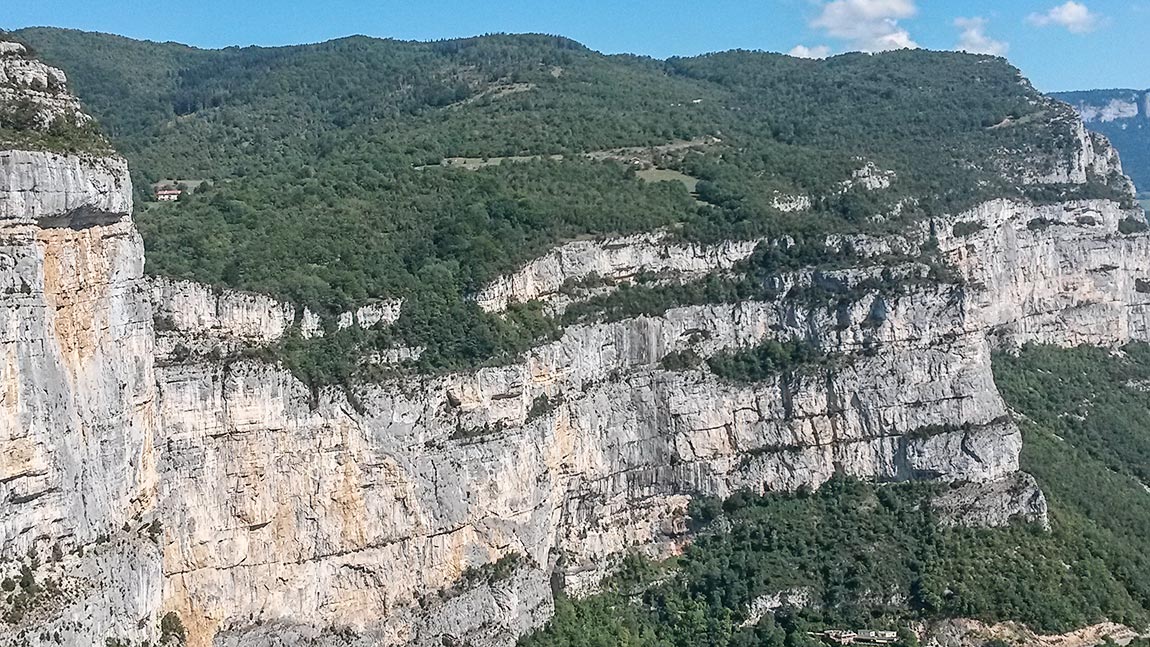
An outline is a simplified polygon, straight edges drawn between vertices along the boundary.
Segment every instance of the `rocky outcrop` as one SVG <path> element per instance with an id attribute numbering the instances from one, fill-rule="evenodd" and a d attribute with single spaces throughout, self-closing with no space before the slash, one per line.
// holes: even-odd
<path id="1" fill-rule="evenodd" d="M 991 481 L 969 483 L 953 487 L 934 499 L 932 505 L 944 524 L 952 526 L 999 527 L 1016 522 L 1036 523 L 1049 528 L 1047 503 L 1037 483 L 1031 475 L 1020 472 L 1007 477 Z"/>
<path id="2" fill-rule="evenodd" d="M 577 241 L 560 246 L 528 264 L 515 273 L 499 278 L 479 293 L 475 299 L 480 308 L 491 313 L 504 310 L 511 304 L 541 301 L 555 311 L 559 311 L 573 300 L 564 290 L 565 286 L 575 288 L 582 282 L 587 287 L 596 287 L 604 282 L 611 284 L 633 280 L 642 273 L 687 279 L 730 267 L 749 256 L 755 249 L 758 241 L 730 241 L 713 246 L 678 243 L 664 232 L 597 241 Z"/>
<path id="3" fill-rule="evenodd" d="M 1150 169 L 1147 140 L 1150 135 L 1150 92 L 1141 90 L 1117 89 L 1062 93 L 1053 95 L 1070 104 L 1089 128 L 1106 136 L 1122 153 L 1127 171 L 1140 191 L 1145 192 L 1150 185 Z"/>
<path id="4" fill-rule="evenodd" d="M 0 106 L 4 109 L 18 109 L 20 121 L 27 121 L 34 127 L 45 129 L 59 119 L 72 125 L 82 125 L 92 120 L 82 112 L 77 99 L 66 91 L 66 76 L 61 70 L 50 67 L 29 57 L 24 46 L 18 43 L 0 42 Z"/>
<path id="5" fill-rule="evenodd" d="M 1147 637 L 1133 628 L 1113 622 L 1107 622 L 1085 627 L 1062 634 L 1050 635 L 1039 634 L 1017 623 L 1000 623 L 992 625 L 977 621 L 964 619 L 953 619 L 930 623 L 914 628 L 923 643 L 948 647 L 965 647 L 971 645 L 984 645 L 990 642 L 999 641 L 1020 647 L 1091 647 L 1112 642 L 1118 645 L 1127 645 L 1137 639 Z"/>
<path id="6" fill-rule="evenodd" d="M 1097 179 L 1124 185 L 1124 191 L 1133 193 L 1133 185 L 1124 175 L 1118 154 L 1104 135 L 1089 131 L 1080 120 L 1073 119 L 1070 126 L 1075 142 L 1071 158 L 1055 164 L 1051 168 L 1046 168 L 1036 160 L 1033 166 L 1024 170 L 1020 175 L 1021 182 L 1035 184 L 1062 184 L 1081 185 Z"/>
<path id="7" fill-rule="evenodd" d="M 812 201 L 810 197 L 806 195 L 790 195 L 777 192 L 772 196 L 772 207 L 779 211 L 786 213 L 791 213 L 805 211 L 809 210 L 812 205 Z"/>
<path id="8" fill-rule="evenodd" d="M 204 353 L 216 351 L 220 354 L 231 354 L 241 349 L 270 345 L 287 335 L 296 320 L 296 307 L 263 295 L 216 289 L 199 283 L 159 278 L 149 280 L 151 291 L 151 302 L 158 338 L 161 342 L 160 355 L 164 357 L 173 354 L 175 346 Z"/>
<path id="9" fill-rule="evenodd" d="M 156 324 L 159 357 L 165 361 L 175 358 L 186 358 L 189 353 L 197 355 L 231 356 L 242 350 L 270 346 L 296 331 L 305 339 L 322 337 L 325 331 L 322 318 L 310 310 L 264 295 L 212 287 L 191 281 L 154 277 L 149 279 L 150 298 Z M 355 311 L 342 313 L 335 321 L 336 330 L 341 330 L 354 326 L 369 328 L 389 325 L 399 318 L 403 300 L 389 300 L 363 306 Z"/>
<path id="10" fill-rule="evenodd" d="M 353 312 L 342 313 L 337 320 L 337 328 L 341 330 L 356 326 L 365 329 L 370 329 L 380 325 L 386 326 L 395 322 L 400 316 L 403 300 L 387 300 L 362 306 Z"/>
<path id="11" fill-rule="evenodd" d="M 896 175 L 893 171 L 880 169 L 872 162 L 864 160 L 858 160 L 864 162 L 862 167 L 853 171 L 850 179 L 839 184 L 839 192 L 845 192 L 857 187 L 870 191 L 875 191 L 889 188 Z"/>

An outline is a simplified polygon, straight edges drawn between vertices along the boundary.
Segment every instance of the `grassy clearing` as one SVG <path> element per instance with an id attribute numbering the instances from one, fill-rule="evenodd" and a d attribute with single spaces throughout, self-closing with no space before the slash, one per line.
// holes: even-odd
<path id="1" fill-rule="evenodd" d="M 564 159 L 564 155 L 552 155 L 548 156 L 512 156 L 479 158 L 475 157 L 452 157 L 443 159 L 439 166 L 451 168 L 458 168 L 466 170 L 477 170 L 481 168 L 500 165 L 506 162 L 528 162 L 548 159 L 554 161 L 560 161 Z"/>
<path id="2" fill-rule="evenodd" d="M 702 150 L 719 143 L 719 139 L 712 137 L 699 137 L 689 140 L 678 140 L 662 145 L 643 147 L 627 147 L 589 151 L 574 156 L 598 161 L 613 160 L 647 167 L 655 164 L 654 157 L 693 149 Z M 438 166 L 468 170 L 477 170 L 481 168 L 500 165 L 505 162 L 527 162 L 543 160 L 561 161 L 565 159 L 565 155 L 555 154 L 551 155 L 473 157 L 449 157 L 442 159 Z M 642 178 L 651 181 L 678 180 L 690 179 L 692 183 L 687 187 L 694 192 L 694 185 L 697 181 L 682 174 L 675 174 L 671 177 Z M 428 168 L 426 165 L 416 168 Z"/>
<path id="3" fill-rule="evenodd" d="M 697 189 L 698 179 L 675 170 L 653 168 L 636 171 L 636 175 L 639 179 L 649 182 L 674 181 L 681 182 L 687 189 L 690 193 L 695 194 Z"/>

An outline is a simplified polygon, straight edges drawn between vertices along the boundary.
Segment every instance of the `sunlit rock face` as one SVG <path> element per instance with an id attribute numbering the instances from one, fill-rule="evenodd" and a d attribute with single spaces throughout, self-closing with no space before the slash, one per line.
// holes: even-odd
<path id="1" fill-rule="evenodd" d="M 684 510 L 691 496 L 815 487 L 838 472 L 882 480 L 932 479 L 974 483 L 938 504 L 954 523 L 1001 524 L 1018 517 L 1044 522 L 1046 505 L 1030 479 L 1015 476 L 1021 440 L 992 381 L 990 350 L 1024 343 L 1109 344 L 1147 337 L 1150 237 L 1118 233 L 1119 221 L 1138 215 L 1102 201 L 1035 206 L 998 200 L 956 217 L 955 222 L 978 222 L 982 229 L 962 237 L 945 225 L 935 228 L 941 253 L 958 269 L 962 282 L 914 288 L 897 296 L 862 292 L 849 305 L 830 310 L 782 301 L 674 308 L 662 316 L 576 326 L 512 366 L 356 388 L 353 407 L 339 390 L 326 390 L 314 408 L 309 391 L 282 369 L 259 363 L 196 362 L 159 368 L 161 426 L 168 451 L 161 463 L 165 509 L 189 531 L 167 538 L 168 601 L 230 645 L 304 633 L 323 641 L 324 627 L 346 626 L 389 644 L 465 635 L 504 644 L 548 609 L 547 574 L 554 571 L 570 593 L 591 590 L 609 557 L 637 545 L 660 553 L 684 542 Z M 728 383 L 703 368 L 667 372 L 659 364 L 669 353 L 691 350 L 702 357 L 768 340 L 798 336 L 843 359 L 830 366 L 756 384 Z M 513 554 L 521 555 L 517 596 L 489 609 L 490 623 L 424 624 L 472 604 L 453 596 L 464 570 Z M 784 281 L 859 284 L 878 270 L 862 267 L 829 273 L 798 272 Z M 510 585 L 502 582 L 465 592 L 483 598 Z M 280 622 L 255 627 L 236 608 Z M 286 580 L 275 597 L 250 592 Z"/>
<path id="2" fill-rule="evenodd" d="M 126 163 L 120 157 L 0 150 L 0 330 L 3 358 L 0 420 L 0 546 L 5 577 L 20 569 L 17 558 L 30 562 L 29 549 L 37 550 L 40 583 L 52 579 L 64 593 L 57 598 L 44 593 L 20 623 L 0 626 L 0 644 L 16 639 L 29 623 L 72 644 L 101 644 L 107 635 L 149 639 L 161 605 L 162 580 L 159 547 L 135 532 L 149 521 L 157 501 L 156 438 L 156 378 L 153 368 L 152 312 L 143 285 L 143 247 L 131 221 L 132 191 Z M 75 100 L 63 94 L 63 73 L 24 58 L 10 45 L 0 50 L 0 100 L 24 88 L 45 116 L 76 108 Z"/>

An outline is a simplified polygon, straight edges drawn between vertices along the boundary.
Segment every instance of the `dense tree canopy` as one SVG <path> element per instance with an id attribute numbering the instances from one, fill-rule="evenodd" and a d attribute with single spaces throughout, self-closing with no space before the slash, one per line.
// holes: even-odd
<path id="1" fill-rule="evenodd" d="M 305 47 L 202 49 L 65 30 L 30 29 L 17 32 L 43 59 L 68 71 L 74 89 L 131 163 L 140 199 L 137 222 L 144 236 L 149 272 L 272 294 L 310 307 L 328 317 L 375 299 L 407 297 L 403 321 L 383 338 L 316 341 L 355 354 L 365 343 L 425 346 L 424 368 L 455 368 L 514 353 L 552 325 L 527 315 L 526 327 L 479 312 L 469 297 L 486 282 L 567 239 L 665 229 L 688 240 L 705 241 L 778 235 L 816 238 L 829 232 L 899 230 L 914 220 L 956 212 L 992 195 L 1053 199 L 1069 195 L 1110 195 L 1103 181 L 1080 187 L 1046 187 L 1041 195 L 1018 180 L 1021 167 L 1052 166 L 1074 153 L 1069 109 L 1040 95 L 1004 59 L 923 51 L 841 56 L 818 62 L 745 50 L 670 61 L 599 54 L 563 37 L 502 35 L 424 43 L 352 37 Z M 173 204 L 150 203 L 150 185 L 162 180 L 206 181 Z M 680 181 L 649 182 L 635 170 L 635 160 L 696 178 L 696 196 Z M 295 356 L 297 369 L 313 376 L 347 374 L 348 363 L 327 370 L 328 349 L 321 358 Z M 812 209 L 800 214 L 779 211 L 777 198 L 809 196 Z M 855 175 L 866 168 L 891 185 L 866 189 Z M 682 299 L 736 294 L 725 287 Z M 473 157 L 471 166 L 439 163 L 453 157 Z M 636 311 L 636 303 L 615 303 L 617 312 Z M 643 297 L 637 290 L 615 299 Z"/>

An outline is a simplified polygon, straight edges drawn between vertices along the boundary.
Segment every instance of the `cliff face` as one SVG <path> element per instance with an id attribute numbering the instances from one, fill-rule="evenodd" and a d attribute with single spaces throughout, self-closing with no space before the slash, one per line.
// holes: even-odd
<path id="1" fill-rule="evenodd" d="M 1043 520 L 1046 506 L 1030 480 L 1016 475 L 1020 435 L 1007 416 L 990 371 L 990 349 L 998 343 L 1108 344 L 1149 337 L 1150 237 L 1119 235 L 1118 222 L 1134 215 L 1107 201 L 1068 203 L 1042 207 L 998 200 L 954 219 L 983 229 L 964 237 L 938 230 L 939 250 L 959 269 L 963 284 L 922 286 L 897 295 L 863 292 L 847 306 L 828 310 L 787 300 L 679 308 L 658 317 L 572 327 L 561 339 L 534 350 L 520 364 L 421 381 L 375 385 L 356 391 L 357 412 L 338 391 L 328 391 L 313 410 L 307 390 L 281 369 L 257 363 L 177 365 L 159 369 L 161 425 L 170 449 L 161 460 L 162 506 L 187 533 L 169 537 L 165 553 L 171 604 L 237 643 L 271 629 L 246 626 L 245 614 L 292 619 L 305 634 L 332 623 L 368 632 L 385 642 L 439 641 L 439 631 L 507 641 L 550 603 L 544 580 L 553 568 L 570 591 L 583 591 L 597 580 L 608 557 L 638 545 L 671 550 L 682 537 L 684 509 L 691 495 L 789 489 L 822 483 L 836 471 L 885 480 L 924 478 L 975 482 L 938 503 L 957 522 L 1001 524 L 1014 516 Z M 658 367 L 668 353 L 690 349 L 702 357 L 762 340 L 807 339 L 843 360 L 796 377 L 755 384 L 728 383 L 701 369 L 673 372 Z M 462 618 L 455 629 L 434 629 L 423 618 L 449 618 L 451 603 L 425 593 L 455 587 L 464 569 L 514 553 L 522 555 L 521 585 L 476 635 Z M 878 270 L 859 269 L 785 278 L 792 283 L 831 282 L 858 285 Z M 599 245 L 605 257 L 584 264 L 608 268 L 621 253 L 618 246 Z M 275 582 L 281 592 L 272 599 L 246 594 Z M 902 238 L 872 249 L 914 245 Z M 548 408 L 532 407 L 547 395 Z"/>
<path id="2" fill-rule="evenodd" d="M 130 218 L 130 185 L 121 159 L 12 151 L 0 154 L 0 323 L 4 332 L 3 458 L 0 463 L 0 550 L 12 575 L 35 545 L 39 581 L 58 583 L 16 621 L 0 624 L 0 644 L 44 643 L 101 644 L 106 638 L 157 641 L 161 614 L 178 612 L 192 645 L 342 644 L 439 645 L 458 637 L 477 645 L 506 645 L 549 615 L 555 585 L 577 594 L 594 586 L 615 556 L 634 547 L 665 554 L 686 541 L 684 512 L 691 496 L 816 487 L 838 472 L 882 480 L 933 479 L 962 483 L 936 504 L 951 523 L 1001 524 L 1018 517 L 1043 521 L 1046 505 L 1031 479 L 1017 473 L 1021 440 L 994 385 L 989 356 L 994 345 L 1110 343 L 1150 338 L 1150 236 L 1120 234 L 1119 222 L 1136 215 L 1104 201 L 1038 206 L 996 200 L 962 215 L 934 227 L 938 249 L 962 279 L 943 283 L 917 280 L 927 269 L 911 261 L 894 269 L 900 290 L 871 288 L 883 270 L 868 264 L 831 272 L 800 271 L 778 279 L 780 294 L 795 286 L 833 286 L 853 296 L 833 307 L 793 299 L 674 308 L 660 316 L 575 326 L 510 366 L 319 392 L 318 398 L 281 366 L 235 358 L 236 351 L 322 330 L 315 316 L 264 296 L 215 291 L 192 283 L 142 279 L 143 250 Z M 620 281 L 642 271 L 689 277 L 730 268 L 754 249 L 749 242 L 702 249 L 644 236 L 562 247 L 487 288 L 480 301 L 490 311 L 527 299 L 573 299 L 562 286 L 597 275 Z M 703 367 L 671 371 L 660 364 L 670 353 L 690 351 L 702 357 L 764 341 L 797 339 L 816 345 L 835 360 L 759 383 L 730 383 Z M 852 240 L 860 254 L 917 253 L 930 238 L 925 227 L 904 236 Z M 390 301 L 352 313 L 331 325 L 388 325 L 403 305 Z M 1114 155 L 1099 139 L 1066 175 L 1072 182 Z M 501 559 L 501 569 L 478 569 Z"/>
<path id="3" fill-rule="evenodd" d="M 63 72 L 30 58 L 24 46 L 18 43 L 0 42 L 0 104 L 6 107 L 15 106 L 22 112 L 21 119 L 29 121 L 34 127 L 45 129 L 58 119 L 76 126 L 92 120 L 81 111 L 77 99 L 66 91 L 67 80 Z"/>
<path id="4" fill-rule="evenodd" d="M 156 394 L 151 307 L 142 286 L 143 245 L 131 222 L 131 186 L 125 162 L 117 157 L 62 155 L 45 152 L 1 151 L 0 164 L 0 330 L 3 357 L 0 432 L 0 549 L 5 577 L 20 569 L 14 558 L 32 562 L 28 550 L 38 548 L 41 577 L 51 577 L 69 594 L 49 605 L 45 592 L 26 615 L 49 614 L 44 624 L 76 643 L 101 642 L 106 634 L 145 638 L 136 622 L 155 617 L 160 603 L 159 552 L 156 546 L 113 537 L 141 525 L 156 502 Z M 0 58 L 7 75 L 43 66 L 22 59 Z M 0 643 L 16 636 L 16 628 L 5 625 Z M 88 546 L 86 560 L 71 552 Z"/>

